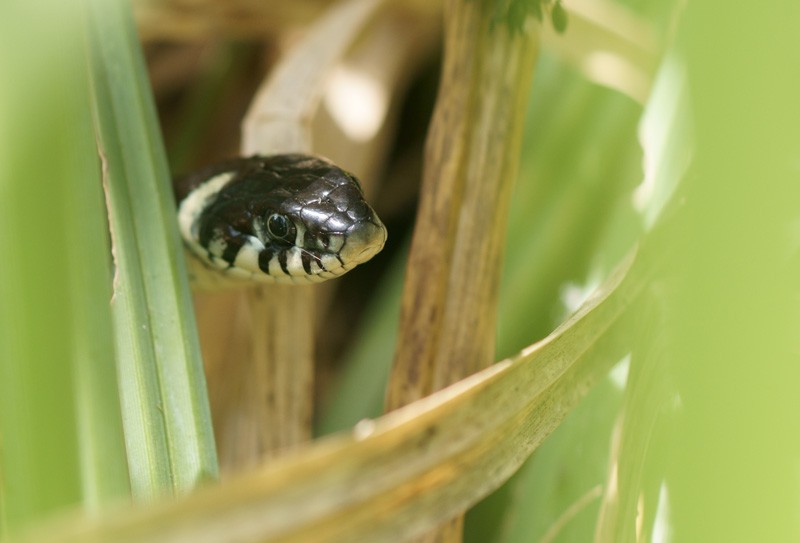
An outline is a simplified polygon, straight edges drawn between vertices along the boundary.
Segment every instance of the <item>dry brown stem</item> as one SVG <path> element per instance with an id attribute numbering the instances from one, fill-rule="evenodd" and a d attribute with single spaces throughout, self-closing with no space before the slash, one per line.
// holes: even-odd
<path id="1" fill-rule="evenodd" d="M 386 404 L 388 411 L 414 401 L 494 363 L 497 291 L 505 237 L 508 206 L 518 166 L 521 131 L 538 45 L 538 34 L 533 27 L 517 32 L 501 24 L 493 25 L 485 2 L 451 0 L 445 4 L 445 54 L 442 81 L 427 144 L 421 200 L 407 272 L 398 343 Z M 456 518 L 423 540 L 428 541 L 461 541 L 462 522 Z"/>

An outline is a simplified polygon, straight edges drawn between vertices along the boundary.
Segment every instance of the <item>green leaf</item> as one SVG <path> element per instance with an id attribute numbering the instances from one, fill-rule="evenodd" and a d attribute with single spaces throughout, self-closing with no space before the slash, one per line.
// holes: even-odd
<path id="1" fill-rule="evenodd" d="M 187 492 L 203 480 L 217 477 L 217 463 L 203 370 L 181 248 L 176 228 L 175 209 L 164 152 L 141 52 L 127 3 L 119 1 L 90 0 L 90 45 L 93 89 L 100 146 L 108 190 L 115 262 L 117 267 L 113 305 L 126 442 L 128 449 L 132 488 L 136 498 L 149 499 L 167 492 Z"/>
<path id="2" fill-rule="evenodd" d="M 0 272 L 0 500 L 4 528 L 13 531 L 66 506 L 81 504 L 91 510 L 129 493 L 114 363 L 114 346 L 110 315 L 111 277 L 107 223 L 86 78 L 87 68 L 83 38 L 84 21 L 77 2 L 51 2 L 44 6 L 11 1 L 0 6 L 0 63 L 5 68 L 0 89 L 0 243 L 4 256 Z"/>
<path id="3" fill-rule="evenodd" d="M 568 18 L 567 13 L 560 1 L 556 0 L 556 1 L 551 10 L 551 21 L 554 29 L 559 33 L 565 32 L 568 22 Z"/>
<path id="4" fill-rule="evenodd" d="M 686 540 L 765 541 L 799 540 L 797 467 L 800 456 L 800 434 L 797 430 L 798 388 L 800 384 L 799 314 L 800 259 L 798 225 L 800 194 L 800 125 L 800 74 L 794 61 L 800 42 L 795 22 L 800 16 L 800 3 L 790 2 L 741 13 L 705 3 L 688 5 L 678 46 L 685 56 L 696 149 L 680 199 L 684 207 L 679 228 L 673 237 L 678 257 L 669 277 L 668 292 L 669 369 L 674 376 L 681 407 L 674 435 L 674 447 L 659 456 L 672 467 L 666 472 L 671 526 Z M 749 33 L 746 45 L 742 41 L 741 30 Z"/>

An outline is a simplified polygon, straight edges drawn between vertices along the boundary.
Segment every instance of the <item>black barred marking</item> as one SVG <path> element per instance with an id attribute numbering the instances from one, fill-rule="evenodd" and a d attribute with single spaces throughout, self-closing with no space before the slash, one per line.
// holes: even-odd
<path id="1" fill-rule="evenodd" d="M 303 237 L 304 248 L 305 247 L 314 247 L 315 245 L 315 238 L 313 233 L 307 229 L 306 230 Z"/>
<path id="2" fill-rule="evenodd" d="M 268 275 L 269 275 L 269 265 L 274 255 L 274 253 L 270 248 L 266 248 L 259 253 L 258 264 L 261 271 Z"/>
<path id="3" fill-rule="evenodd" d="M 287 261 L 287 256 L 288 250 L 281 250 L 278 254 L 278 261 L 282 271 L 287 275 L 290 275 L 288 268 Z"/>
<path id="4" fill-rule="evenodd" d="M 301 260 L 305 273 L 310 275 L 312 273 L 311 268 L 311 254 L 307 251 L 301 251 Z"/>
<path id="5" fill-rule="evenodd" d="M 235 238 L 237 239 L 230 239 L 228 240 L 222 255 L 222 259 L 232 266 L 234 263 L 239 252 L 243 245 L 241 239 Z"/>

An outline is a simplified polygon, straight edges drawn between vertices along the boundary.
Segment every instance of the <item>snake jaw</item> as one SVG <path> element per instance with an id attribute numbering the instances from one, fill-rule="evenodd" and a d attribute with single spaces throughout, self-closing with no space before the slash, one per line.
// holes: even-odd
<path id="1" fill-rule="evenodd" d="M 386 230 L 377 215 L 366 203 L 357 180 L 327 161 L 304 155 L 277 155 L 270 157 L 254 157 L 227 162 L 198 175 L 196 183 L 184 182 L 186 189 L 178 210 L 181 233 L 190 252 L 205 265 L 206 271 L 218 277 L 209 277 L 195 266 L 194 274 L 201 286 L 216 288 L 226 284 L 222 277 L 242 280 L 296 284 L 322 281 L 338 276 L 368 260 L 382 249 L 386 239 Z M 277 221 L 267 225 L 270 219 Z"/>

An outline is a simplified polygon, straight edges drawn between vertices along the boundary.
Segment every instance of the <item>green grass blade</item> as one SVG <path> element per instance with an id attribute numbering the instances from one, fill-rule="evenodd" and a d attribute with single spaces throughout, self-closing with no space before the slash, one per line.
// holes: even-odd
<path id="1" fill-rule="evenodd" d="M 105 210 L 87 86 L 82 12 L 76 2 L 51 2 L 44 7 L 23 2 L 8 2 L 0 6 L 0 65 L 4 66 L 0 94 L 0 243 L 4 256 L 0 272 L 0 492 L 4 525 L 12 531 L 64 506 L 82 503 L 90 509 L 127 494 L 128 482 L 114 367 L 114 347 L 110 316 L 111 278 Z"/>
<path id="2" fill-rule="evenodd" d="M 800 439 L 798 424 L 800 373 L 800 239 L 798 226 L 800 215 L 800 74 L 796 60 L 800 41 L 795 22 L 800 19 L 800 5 L 796 2 L 765 3 L 746 13 L 712 3 L 692 3 L 686 10 L 680 46 L 685 55 L 697 148 L 688 177 L 693 181 L 683 195 L 686 208 L 680 232 L 672 240 L 678 248 L 668 309 L 670 331 L 675 334 L 669 361 L 683 408 L 674 433 L 661 430 L 660 435 L 675 437 L 674 448 L 662 452 L 670 498 L 668 519 L 677 538 L 699 541 L 800 541 L 798 466 Z"/>
<path id="3" fill-rule="evenodd" d="M 572 308 L 565 307 L 566 291 L 578 293 L 582 285 L 602 279 L 609 271 L 608 266 L 596 270 L 596 253 L 615 229 L 622 230 L 612 252 L 603 262 L 613 265 L 632 244 L 640 230 L 632 208 L 630 195 L 640 180 L 640 155 L 635 126 L 641 110 L 631 99 L 586 81 L 583 76 L 550 54 L 543 54 L 538 67 L 527 120 L 520 179 L 512 205 L 503 282 L 501 286 L 498 352 L 510 353 L 548 333 Z M 565 510 L 604 480 L 609 430 L 621 396 L 604 380 L 601 387 L 605 394 L 594 393 L 575 410 L 506 486 L 468 513 L 464 541 L 475 542 L 538 540 Z M 592 533 L 599 496 L 595 496 L 578 532 L 566 530 L 577 541 Z"/>
<path id="4" fill-rule="evenodd" d="M 175 223 L 174 203 L 169 186 L 168 171 L 141 52 L 126 2 L 90 0 L 92 75 L 97 105 L 98 128 L 106 167 L 116 267 L 114 311 L 126 437 L 134 496 L 147 499 L 168 492 L 187 492 L 203 479 L 216 477 L 217 465 L 209 408 L 186 275 Z"/>
<path id="5" fill-rule="evenodd" d="M 561 297 L 566 284 L 585 282 L 598 244 L 614 218 L 620 198 L 627 198 L 640 179 L 636 123 L 641 109 L 628 98 L 587 82 L 580 74 L 562 65 L 551 55 L 544 55 L 541 60 L 542 72 L 535 82 L 531 109 L 527 122 L 520 178 L 511 210 L 506 261 L 500 293 L 498 346 L 499 356 L 506 356 L 549 333 L 566 315 Z M 617 261 L 635 239 L 636 229 L 628 235 L 627 245 L 616 256 Z"/>

